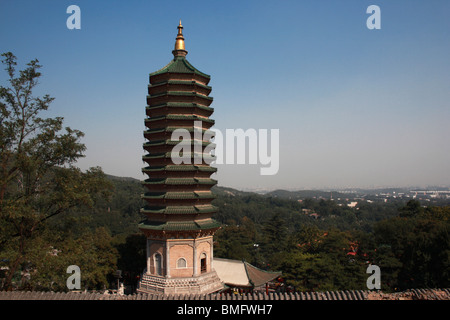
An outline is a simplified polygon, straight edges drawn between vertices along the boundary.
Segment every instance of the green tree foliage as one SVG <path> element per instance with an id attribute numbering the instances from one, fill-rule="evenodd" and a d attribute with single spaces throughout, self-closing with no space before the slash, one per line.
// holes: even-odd
<path id="1" fill-rule="evenodd" d="M 134 289 L 137 285 L 137 280 L 143 271 L 145 266 L 146 256 L 146 238 L 144 234 L 140 233 L 134 233 L 127 236 L 124 241 L 119 240 L 116 246 L 118 253 L 118 261 L 117 263 L 118 269 L 123 271 L 123 283 L 131 285 Z"/>
<path id="2" fill-rule="evenodd" d="M 269 219 L 263 224 L 262 229 L 261 250 L 263 255 L 265 259 L 266 268 L 270 268 L 276 271 L 279 267 L 279 263 L 282 259 L 286 249 L 288 230 L 286 223 L 279 213 L 276 213 Z"/>
<path id="3" fill-rule="evenodd" d="M 216 239 L 221 239 L 214 244 L 215 255 L 223 258 L 241 260 L 245 260 L 251 263 L 256 263 L 258 258 L 256 254 L 257 245 L 256 241 L 256 228 L 253 222 L 248 217 L 243 217 L 239 222 L 239 224 L 234 223 L 230 225 L 225 226 L 216 233 Z"/>
<path id="4" fill-rule="evenodd" d="M 100 168 L 92 168 L 84 173 L 72 165 L 81 157 L 85 147 L 79 140 L 83 136 L 82 132 L 67 127 L 63 129 L 63 118 L 42 118 L 41 113 L 46 110 L 54 99 L 48 95 L 41 97 L 32 96 L 41 74 L 38 60 L 32 60 L 25 69 L 16 73 L 16 58 L 11 52 L 2 54 L 4 67 L 9 77 L 9 86 L 0 86 L 0 218 L 0 251 L 3 264 L 6 264 L 7 270 L 3 286 L 4 290 L 11 286 L 13 277 L 27 265 L 33 264 L 36 248 L 35 241 L 45 241 L 41 238 L 40 233 L 48 219 L 65 212 L 72 208 L 83 205 L 92 207 L 97 199 L 107 195 L 111 187 Z"/>
<path id="5" fill-rule="evenodd" d="M 118 251 L 112 244 L 112 238 L 108 229 L 102 227 L 98 227 L 92 232 L 86 229 L 84 233 L 77 237 L 69 232 L 64 235 L 60 233 L 55 237 L 53 231 L 48 230 L 42 234 L 39 240 L 34 242 L 36 249 L 34 257 L 27 256 L 29 262 L 23 270 L 30 275 L 28 279 L 22 279 L 21 286 L 29 290 L 38 290 L 67 291 L 66 282 L 69 275 L 66 272 L 68 266 L 73 265 L 79 266 L 81 271 L 81 290 L 103 289 L 109 287 L 109 282 L 108 275 L 112 274 L 116 269 Z"/>
<path id="6" fill-rule="evenodd" d="M 365 272 L 366 266 L 364 257 L 357 252 L 359 244 L 351 233 L 332 229 L 328 231 L 321 230 L 316 227 L 305 227 L 298 232 L 294 237 L 294 244 L 284 256 L 281 263 L 281 270 L 283 270 L 287 283 L 294 286 L 297 290 L 308 291 L 321 290 L 362 289 L 365 285 Z"/>
<path id="7" fill-rule="evenodd" d="M 449 287 L 449 255 L 450 246 L 448 233 L 449 227 L 449 207 L 424 207 L 417 201 L 386 203 L 382 202 L 364 203 L 355 208 L 337 205 L 335 201 L 306 199 L 300 204 L 296 201 L 248 194 L 233 194 L 231 189 L 226 192 L 219 194 L 215 204 L 219 207 L 218 217 L 226 222 L 222 229 L 215 235 L 215 256 L 233 259 L 244 259 L 261 268 L 282 271 L 287 284 L 293 286 L 298 290 L 333 290 L 366 289 L 366 281 L 369 275 L 365 272 L 369 264 L 378 265 L 381 269 L 381 284 L 383 290 L 388 291 L 427 287 Z M 253 222 L 253 231 L 249 232 L 243 228 L 242 217 Z M 319 214 L 319 218 L 315 219 L 301 212 L 303 208 Z"/>
<path id="8" fill-rule="evenodd" d="M 449 236 L 450 224 L 450 207 L 436 207 L 424 208 L 416 201 L 411 201 L 399 210 L 399 216 L 379 222 L 376 227 L 374 235 L 377 246 L 377 253 L 374 257 L 379 266 L 390 282 L 391 288 L 400 289 L 430 287 L 448 287 L 450 283 L 450 240 Z"/>
<path id="9" fill-rule="evenodd" d="M 404 207 L 399 208 L 399 216 L 402 217 L 413 217 L 419 214 L 424 212 L 424 208 L 422 208 L 419 201 L 415 200 L 409 200 Z"/>

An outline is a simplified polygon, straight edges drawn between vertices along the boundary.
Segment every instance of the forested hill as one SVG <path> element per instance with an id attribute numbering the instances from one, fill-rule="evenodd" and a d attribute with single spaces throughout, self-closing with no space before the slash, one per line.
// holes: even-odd
<path id="1" fill-rule="evenodd" d="M 225 187 L 215 186 L 212 190 L 216 196 L 213 203 L 219 210 L 212 217 L 222 223 L 222 227 L 215 235 L 214 253 L 216 257 L 244 260 L 262 269 L 282 271 L 286 285 L 304 291 L 366 289 L 366 270 L 368 263 L 379 265 L 382 271 L 382 289 L 388 291 L 427 287 L 449 287 L 449 264 L 450 248 L 448 235 L 450 208 L 445 202 L 420 201 L 384 194 L 379 198 L 368 198 L 375 195 L 348 194 L 314 190 L 294 192 L 279 190 L 265 194 L 247 192 Z M 100 236 L 104 247 L 95 252 L 99 259 L 105 259 L 104 253 L 109 252 L 114 265 L 107 270 L 119 269 L 128 275 L 127 282 L 133 284 L 133 279 L 142 272 L 145 262 L 145 238 L 136 226 L 144 217 L 139 213 L 142 206 L 141 194 L 145 192 L 139 179 L 108 176 L 115 188 L 109 201 L 99 199 L 92 209 L 75 208 L 67 214 L 52 220 L 51 225 L 52 234 L 57 235 L 56 230 L 63 232 L 65 239 L 90 239 L 91 235 Z M 104 285 L 104 281 L 92 280 L 90 286 L 98 287 Z M 92 264 L 92 269 L 98 272 L 96 264 Z M 115 280 L 109 275 L 110 282 Z"/>
<path id="2" fill-rule="evenodd" d="M 106 174 L 105 176 L 109 179 L 113 181 L 120 181 L 133 183 L 133 182 L 137 183 L 141 181 L 140 180 L 130 177 L 123 177 L 117 176 Z"/>
<path id="3" fill-rule="evenodd" d="M 222 223 L 238 223 L 244 217 L 248 218 L 259 226 L 276 214 L 281 215 L 286 222 L 286 227 L 292 231 L 299 229 L 303 225 L 314 225 L 324 229 L 332 227 L 342 230 L 361 230 L 367 232 L 371 232 L 375 223 L 381 220 L 397 216 L 399 208 L 403 206 L 411 199 L 407 189 L 396 188 L 367 190 L 359 190 L 348 192 L 313 190 L 301 190 L 297 191 L 277 190 L 261 194 L 254 192 L 243 191 L 232 188 L 220 186 L 215 186 L 211 189 L 217 198 L 212 203 L 218 208 L 218 212 L 214 214 L 214 218 Z M 96 204 L 97 217 L 93 220 L 104 219 L 102 212 L 107 212 L 107 223 L 114 234 L 136 230 L 137 224 L 143 218 L 138 211 L 143 204 L 140 198 L 144 190 L 139 179 L 107 175 L 108 179 L 113 182 L 115 190 L 109 202 L 103 201 Z M 450 205 L 449 199 L 438 199 L 422 202 L 422 206 L 439 205 Z"/>
<path id="4" fill-rule="evenodd" d="M 397 208 L 406 202 L 399 199 L 393 199 L 389 202 L 377 201 L 371 203 L 359 198 L 355 207 L 351 208 L 347 205 L 352 202 L 357 195 L 349 194 L 331 193 L 327 191 L 313 190 L 291 191 L 279 190 L 263 194 L 238 190 L 229 187 L 215 186 L 211 190 L 217 197 L 212 203 L 218 208 L 218 212 L 214 214 L 214 218 L 223 224 L 239 224 L 239 221 L 245 217 L 254 222 L 258 227 L 276 215 L 280 215 L 284 220 L 289 231 L 298 230 L 303 225 L 314 225 L 324 229 L 334 227 L 344 231 L 353 229 L 371 231 L 374 222 L 397 215 Z M 103 201 L 96 204 L 97 215 L 91 218 L 93 226 L 99 223 L 108 225 L 113 234 L 127 233 L 133 230 L 137 231 L 137 223 L 145 217 L 140 215 L 139 210 L 143 203 L 140 197 L 144 190 L 139 179 L 130 178 L 107 175 L 107 178 L 113 182 L 115 190 L 109 202 Z"/>

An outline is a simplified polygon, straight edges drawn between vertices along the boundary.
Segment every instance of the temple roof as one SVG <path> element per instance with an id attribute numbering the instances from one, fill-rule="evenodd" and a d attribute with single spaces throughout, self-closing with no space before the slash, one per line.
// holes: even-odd
<path id="1" fill-rule="evenodd" d="M 258 287 L 281 276 L 281 272 L 271 272 L 262 270 L 244 261 L 218 258 L 214 258 L 214 268 L 217 274 L 223 283 L 229 286 L 236 287 Z"/>
<path id="2" fill-rule="evenodd" d="M 170 62 L 164 67 L 159 70 L 149 74 L 151 75 L 149 76 L 153 76 L 165 73 L 180 73 L 197 74 L 209 79 L 210 79 L 210 75 L 204 73 L 195 68 L 185 57 L 181 56 L 175 56 L 173 60 Z"/>

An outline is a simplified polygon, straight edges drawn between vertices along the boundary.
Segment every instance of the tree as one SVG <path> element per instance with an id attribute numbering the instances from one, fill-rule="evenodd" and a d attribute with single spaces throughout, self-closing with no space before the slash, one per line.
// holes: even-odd
<path id="1" fill-rule="evenodd" d="M 46 231 L 41 233 L 33 243 L 36 247 L 36 250 L 30 252 L 27 256 L 28 263 L 22 268 L 22 273 L 31 275 L 20 280 L 20 288 L 31 290 L 45 291 L 49 290 L 56 291 L 67 291 L 66 281 L 69 276 L 67 273 L 67 267 L 71 265 L 79 266 L 81 275 L 80 289 L 102 289 L 108 285 L 108 275 L 110 275 L 116 270 L 117 256 L 117 251 L 112 245 L 112 239 L 108 230 L 103 227 L 99 227 L 92 232 L 86 228 L 83 234 L 76 236 L 69 231 L 61 237 L 52 230 L 48 228 Z"/>
<path id="2" fill-rule="evenodd" d="M 399 209 L 399 216 L 402 217 L 412 217 L 419 214 L 423 212 L 423 208 L 421 206 L 419 201 L 415 200 L 409 200 L 405 206 L 400 208 Z"/>
<path id="3" fill-rule="evenodd" d="M 243 217 L 240 221 L 239 225 L 234 224 L 225 226 L 216 233 L 215 238 L 216 243 L 215 246 L 215 256 L 223 258 L 241 260 L 245 260 L 251 263 L 255 263 L 255 236 L 256 232 L 255 227 L 252 221 L 246 217 Z"/>
<path id="4" fill-rule="evenodd" d="M 294 286 L 298 290 L 304 290 L 308 291 L 315 290 L 353 290 L 365 288 L 366 280 L 366 265 L 364 255 L 359 249 L 359 242 L 349 231 L 342 231 L 332 228 L 327 231 L 314 227 L 305 226 L 290 238 L 290 248 L 289 252 L 281 257 L 281 268 L 287 284 Z"/>
<path id="5" fill-rule="evenodd" d="M 40 229 L 48 219 L 65 212 L 69 209 L 81 205 L 92 206 L 99 196 L 107 196 L 111 186 L 100 168 L 91 168 L 85 174 L 73 164 L 81 157 L 86 148 L 80 141 L 84 134 L 80 131 L 66 127 L 63 132 L 63 117 L 47 118 L 40 117 L 41 113 L 46 110 L 54 99 L 47 94 L 42 97 L 33 97 L 33 90 L 41 77 L 39 61 L 35 59 L 28 63 L 26 68 L 16 75 L 16 57 L 10 52 L 2 54 L 4 65 L 9 77 L 9 87 L 0 86 L 0 232 L 0 252 L 2 259 L 6 264 L 7 270 L 3 289 L 11 288 L 13 276 L 20 270 L 22 265 L 31 263 L 32 253 L 36 248 L 33 243 L 39 238 Z"/>
<path id="6" fill-rule="evenodd" d="M 261 247 L 263 256 L 265 256 L 268 267 L 273 270 L 277 269 L 286 248 L 287 242 L 287 229 L 286 224 L 284 220 L 279 213 L 275 213 L 263 226 L 262 232 L 263 236 Z"/>
<path id="7" fill-rule="evenodd" d="M 119 269 L 123 271 L 123 280 L 125 284 L 131 285 L 133 289 L 137 286 L 137 277 L 141 275 L 143 271 L 146 266 L 146 236 L 141 233 L 135 233 L 127 236 L 124 241 L 116 245 L 117 250 L 119 254 L 119 258 L 117 264 Z"/>
<path id="8" fill-rule="evenodd" d="M 431 207 L 424 209 L 420 207 L 420 203 L 416 201 L 409 201 L 405 207 L 400 209 L 400 216 L 381 221 L 375 226 L 375 240 L 378 247 L 374 262 L 379 265 L 382 271 L 384 279 L 388 279 L 392 289 L 398 288 L 402 289 L 428 287 L 445 287 L 449 286 L 450 262 L 450 248 L 449 225 L 450 207 L 435 208 Z"/>

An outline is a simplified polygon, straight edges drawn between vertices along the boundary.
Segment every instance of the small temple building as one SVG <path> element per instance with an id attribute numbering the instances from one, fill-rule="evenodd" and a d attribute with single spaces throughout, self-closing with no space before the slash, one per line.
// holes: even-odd
<path id="1" fill-rule="evenodd" d="M 214 110 L 210 106 L 213 100 L 210 96 L 211 88 L 208 84 L 211 76 L 198 70 L 187 61 L 183 32 L 183 27 L 180 20 L 171 62 L 161 69 L 150 74 L 149 79 L 145 124 L 147 128 L 144 132 L 145 141 L 143 148 L 149 153 L 142 157 L 147 164 L 142 170 L 149 178 L 143 181 L 145 192 L 142 197 L 147 204 L 140 210 L 146 216 L 146 220 L 139 224 L 139 229 L 145 234 L 147 241 L 147 255 L 146 268 L 139 282 L 137 291 L 143 293 L 176 294 L 202 294 L 216 292 L 228 288 L 226 283 L 236 283 L 247 288 L 253 284 L 248 279 L 247 267 L 222 259 L 218 263 L 221 273 L 226 279 L 221 279 L 214 268 L 213 235 L 222 226 L 211 217 L 218 210 L 211 203 L 214 198 L 211 188 L 218 182 L 210 177 L 217 169 L 209 165 L 213 157 L 210 152 L 213 145 L 210 140 L 213 135 L 211 128 L 215 122 L 210 117 Z M 187 155 L 173 153 L 174 147 L 182 143 L 191 152 Z M 181 131 L 189 134 L 189 140 L 173 134 Z M 226 273 L 227 266 L 235 265 L 234 273 Z"/>

